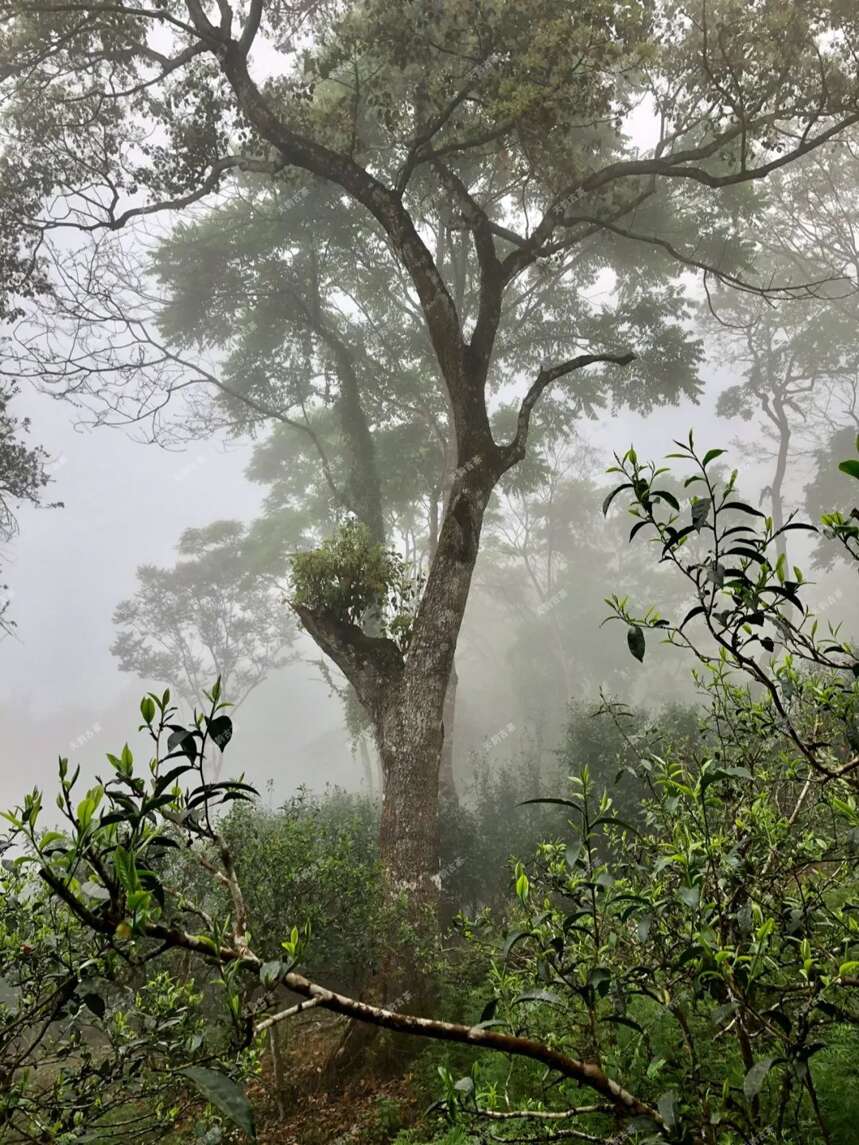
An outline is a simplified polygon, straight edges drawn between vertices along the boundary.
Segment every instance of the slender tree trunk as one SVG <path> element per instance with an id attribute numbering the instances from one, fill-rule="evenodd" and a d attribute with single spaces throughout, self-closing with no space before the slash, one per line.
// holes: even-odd
<path id="1" fill-rule="evenodd" d="M 383 544 L 385 540 L 385 528 L 382 508 L 381 485 L 377 468 L 374 442 L 360 398 L 360 386 L 349 353 L 342 349 L 338 354 L 339 376 L 341 384 L 341 392 L 338 404 L 340 416 L 341 431 L 348 460 L 349 472 L 347 487 L 353 510 L 360 520 L 367 525 L 373 540 Z"/>
<path id="2" fill-rule="evenodd" d="M 778 434 L 778 445 L 775 470 L 771 487 L 771 496 L 773 525 L 776 530 L 781 529 L 785 522 L 784 499 L 784 483 L 787 471 L 791 438 L 791 428 L 781 397 L 777 394 L 774 401 L 775 422 Z M 782 533 L 776 539 L 776 550 L 779 555 L 787 556 L 786 534 Z"/>

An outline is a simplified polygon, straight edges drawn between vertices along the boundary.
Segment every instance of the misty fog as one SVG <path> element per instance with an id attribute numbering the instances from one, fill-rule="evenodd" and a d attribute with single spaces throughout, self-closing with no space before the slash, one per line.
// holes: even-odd
<path id="1" fill-rule="evenodd" d="M 859 5 L 834 0 L 61 0 L 0 0 L 0 1143 L 111 1145 L 456 1145 L 572 1139 L 618 1145 L 856 1145 L 859 987 Z"/>

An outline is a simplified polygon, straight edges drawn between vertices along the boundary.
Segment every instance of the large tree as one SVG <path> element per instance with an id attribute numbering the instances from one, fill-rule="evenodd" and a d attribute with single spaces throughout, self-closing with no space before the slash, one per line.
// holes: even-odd
<path id="1" fill-rule="evenodd" d="M 230 176 L 253 173 L 279 178 L 301 171 L 363 209 L 375 224 L 379 256 L 392 266 L 392 293 L 403 292 L 433 348 L 435 373 L 447 401 L 456 459 L 431 564 L 406 647 L 322 609 L 299 608 L 304 626 L 344 672 L 372 717 L 386 774 L 381 850 L 391 888 L 406 890 L 415 908 L 437 902 L 437 798 L 445 697 L 489 498 L 495 486 L 526 454 L 532 414 L 546 391 L 564 378 L 587 390 L 580 372 L 626 369 L 625 384 L 633 387 L 683 358 L 682 294 L 669 269 L 703 269 L 738 288 L 795 294 L 799 281 L 756 283 L 734 188 L 764 177 L 830 141 L 859 119 L 859 15 L 852 6 L 808 0 L 788 7 L 763 0 L 664 0 L 567 2 L 543 0 L 323 3 L 85 0 L 0 0 L 5 142 L 2 164 L 2 263 L 7 291 L 41 288 L 37 273 L 68 291 L 91 290 L 102 237 L 164 212 L 186 209 L 223 188 Z M 527 316 L 528 285 L 597 235 L 602 235 L 602 301 L 593 300 L 593 323 L 541 332 L 510 374 L 501 325 Z M 470 298 L 457 298 L 449 267 L 431 244 L 429 200 L 441 201 L 469 240 L 475 290 Z M 520 397 L 513 436 L 498 440 L 490 427 L 489 396 L 496 384 L 517 384 Z M 60 381 L 73 347 L 57 332 L 41 366 Z M 70 253 L 66 242 L 50 267 L 50 237 L 69 227 L 90 241 Z M 92 371 L 79 363 L 71 381 L 81 390 Z M 627 130 L 635 109 L 644 129 L 637 140 Z M 133 386 L 137 352 L 120 376 Z"/>

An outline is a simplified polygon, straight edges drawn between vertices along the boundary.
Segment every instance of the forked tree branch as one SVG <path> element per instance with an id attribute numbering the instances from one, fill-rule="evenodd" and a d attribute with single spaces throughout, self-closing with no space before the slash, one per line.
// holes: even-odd
<path id="1" fill-rule="evenodd" d="M 396 684 L 403 671 L 404 661 L 403 654 L 394 642 L 388 638 L 368 635 L 355 625 L 326 615 L 320 611 L 292 602 L 291 606 L 305 629 L 318 645 L 337 665 L 355 689 L 363 703 L 373 715 L 379 711 L 383 696 Z"/>

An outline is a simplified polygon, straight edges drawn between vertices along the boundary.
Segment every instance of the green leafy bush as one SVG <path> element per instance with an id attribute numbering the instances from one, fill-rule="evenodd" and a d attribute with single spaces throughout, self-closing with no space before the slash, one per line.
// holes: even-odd
<path id="1" fill-rule="evenodd" d="M 221 823 L 221 832 L 232 852 L 248 908 L 251 932 L 260 951 L 269 959 L 279 956 L 281 941 L 294 925 L 310 935 L 303 949 L 303 962 L 313 975 L 346 989 L 362 984 L 367 969 L 377 962 L 383 937 L 381 880 L 378 865 L 378 810 L 369 799 L 335 790 L 315 796 L 304 790 L 276 810 L 269 811 L 257 804 L 237 804 Z"/>

